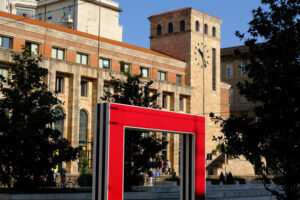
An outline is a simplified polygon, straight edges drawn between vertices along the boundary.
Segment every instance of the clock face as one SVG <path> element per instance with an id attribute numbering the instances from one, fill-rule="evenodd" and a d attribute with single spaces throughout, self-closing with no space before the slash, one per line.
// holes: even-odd
<path id="1" fill-rule="evenodd" d="M 203 67 L 205 67 L 210 63 L 208 62 L 209 58 L 208 54 L 209 52 L 206 48 L 206 44 L 202 42 L 198 42 L 195 46 L 194 55 L 194 59 L 197 65 L 202 68 Z"/>

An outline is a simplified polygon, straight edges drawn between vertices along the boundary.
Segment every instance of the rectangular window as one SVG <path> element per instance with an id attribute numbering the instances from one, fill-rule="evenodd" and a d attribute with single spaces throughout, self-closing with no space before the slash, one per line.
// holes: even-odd
<path id="1" fill-rule="evenodd" d="M 59 59 L 60 60 L 64 60 L 65 55 L 65 51 L 62 49 L 56 48 L 52 48 L 52 58 Z"/>
<path id="2" fill-rule="evenodd" d="M 179 111 L 184 111 L 184 101 L 183 97 L 180 97 L 179 100 Z"/>
<path id="3" fill-rule="evenodd" d="M 130 73 L 131 65 L 132 64 L 126 63 L 121 63 L 121 72 L 126 73 L 124 72 L 129 73 Z"/>
<path id="4" fill-rule="evenodd" d="M 182 76 L 180 75 L 176 75 L 176 83 L 178 84 L 182 84 Z"/>
<path id="5" fill-rule="evenodd" d="M 143 77 L 149 77 L 149 69 L 144 67 L 141 67 L 140 70 L 140 75 Z"/>
<path id="6" fill-rule="evenodd" d="M 80 53 L 77 53 L 76 56 L 76 63 L 83 64 L 84 65 L 88 65 L 88 55 Z"/>
<path id="7" fill-rule="evenodd" d="M 8 78 L 8 69 L 3 67 L 0 67 L 0 74 L 2 77 L 2 79 L 3 77 L 6 82 Z"/>
<path id="8" fill-rule="evenodd" d="M 166 81 L 166 72 L 158 71 L 158 80 L 165 81 Z"/>
<path id="9" fill-rule="evenodd" d="M 16 14 L 19 16 L 30 18 L 33 18 L 34 14 L 34 11 L 33 10 L 21 9 L 16 9 Z"/>
<path id="10" fill-rule="evenodd" d="M 109 69 L 110 67 L 110 60 L 109 59 L 101 58 L 99 60 L 99 66 L 100 68 L 104 68 Z"/>
<path id="11" fill-rule="evenodd" d="M 241 64 L 241 76 L 247 76 L 247 72 L 245 66 L 246 68 L 247 62 L 245 61 L 244 60 Z"/>
<path id="12" fill-rule="evenodd" d="M 212 90 L 215 91 L 216 91 L 216 50 L 214 47 L 212 50 Z"/>
<path id="13" fill-rule="evenodd" d="M 87 81 L 81 81 L 81 96 L 86 97 L 87 97 L 88 83 Z"/>
<path id="14" fill-rule="evenodd" d="M 64 6 L 62 10 L 62 15 L 63 17 L 66 16 L 66 8 Z"/>
<path id="15" fill-rule="evenodd" d="M 232 64 L 227 64 L 226 67 L 226 78 L 232 78 Z"/>
<path id="16" fill-rule="evenodd" d="M 47 22 L 51 22 L 52 20 L 52 11 L 48 11 L 47 14 Z"/>
<path id="17" fill-rule="evenodd" d="M 212 160 L 212 154 L 208 153 L 210 154 L 207 154 L 207 156 L 206 160 Z"/>
<path id="18" fill-rule="evenodd" d="M 11 49 L 12 47 L 12 39 L 8 37 L 2 36 L 0 36 L 0 47 L 7 48 L 7 49 Z"/>
<path id="19" fill-rule="evenodd" d="M 167 95 L 163 95 L 162 103 L 162 107 L 166 109 L 167 109 Z"/>
<path id="20" fill-rule="evenodd" d="M 57 76 L 56 79 L 56 88 L 55 89 L 56 93 L 63 93 L 64 78 L 59 76 Z"/>
<path id="21" fill-rule="evenodd" d="M 30 42 L 26 42 L 25 46 L 29 48 L 29 50 L 33 53 L 31 54 L 38 55 L 39 53 L 39 44 L 34 43 Z"/>

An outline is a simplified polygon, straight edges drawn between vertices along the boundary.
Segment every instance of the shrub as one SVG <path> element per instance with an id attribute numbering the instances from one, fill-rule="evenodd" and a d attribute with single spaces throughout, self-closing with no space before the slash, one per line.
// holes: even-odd
<path id="1" fill-rule="evenodd" d="M 220 184 L 220 180 L 218 179 L 206 179 L 207 181 L 211 181 L 211 184 L 214 185 L 219 185 Z"/>
<path id="2" fill-rule="evenodd" d="M 176 181 L 178 186 L 179 184 L 180 186 L 180 177 L 176 176 L 177 177 L 166 178 L 165 181 Z"/>
<path id="3" fill-rule="evenodd" d="M 270 179 L 268 178 L 266 178 L 265 182 L 266 184 L 270 184 Z M 263 181 L 263 178 L 259 177 L 254 179 L 255 180 L 259 180 Z M 273 178 L 273 180 L 274 180 L 274 179 Z"/>
<path id="4" fill-rule="evenodd" d="M 284 185 L 285 184 L 284 181 L 283 177 L 275 177 L 272 179 L 275 184 L 278 185 Z M 269 184 L 269 183 L 268 182 L 268 184 Z"/>
<path id="5" fill-rule="evenodd" d="M 82 174 L 78 177 L 77 181 L 79 186 L 92 186 L 92 174 Z"/>
<path id="6" fill-rule="evenodd" d="M 222 171 L 219 177 L 219 181 L 222 182 L 226 181 L 225 180 L 225 177 Z"/>
<path id="7" fill-rule="evenodd" d="M 236 176 L 234 177 L 233 177 L 235 181 L 239 181 L 239 184 L 246 184 L 246 180 L 243 178 Z"/>
<path id="8" fill-rule="evenodd" d="M 226 184 L 235 184 L 235 181 L 230 171 L 229 174 L 228 174 L 225 182 L 223 183 Z"/>

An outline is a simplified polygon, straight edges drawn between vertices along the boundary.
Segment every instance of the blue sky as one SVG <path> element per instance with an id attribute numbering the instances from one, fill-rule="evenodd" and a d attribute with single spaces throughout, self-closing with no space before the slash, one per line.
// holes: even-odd
<path id="1" fill-rule="evenodd" d="M 252 18 L 251 10 L 258 7 L 260 4 L 260 0 L 113 0 L 119 3 L 123 11 L 120 15 L 120 24 L 124 26 L 123 35 L 123 40 L 124 42 L 148 48 L 150 47 L 150 42 L 149 38 L 150 26 L 148 19 L 149 16 L 163 12 L 185 7 L 190 7 L 217 17 L 223 20 L 221 27 L 221 48 L 235 46 L 244 44 L 234 34 L 237 29 L 242 32 L 246 32 L 248 28 L 248 23 Z"/>

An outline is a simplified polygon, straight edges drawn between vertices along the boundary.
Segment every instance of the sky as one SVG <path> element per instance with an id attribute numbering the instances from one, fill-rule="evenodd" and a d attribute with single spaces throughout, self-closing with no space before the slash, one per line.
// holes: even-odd
<path id="1" fill-rule="evenodd" d="M 195 9 L 219 18 L 224 21 L 221 25 L 221 48 L 243 45 L 243 41 L 241 41 L 233 34 L 238 30 L 244 34 L 248 29 L 248 23 L 252 18 L 251 11 L 260 5 L 260 0 L 113 0 L 121 4 L 118 6 L 124 10 L 120 14 L 120 25 L 123 25 L 123 42 L 147 48 L 150 48 L 150 24 L 148 20 L 149 16 L 160 13 L 186 7 L 191 7 Z"/>

